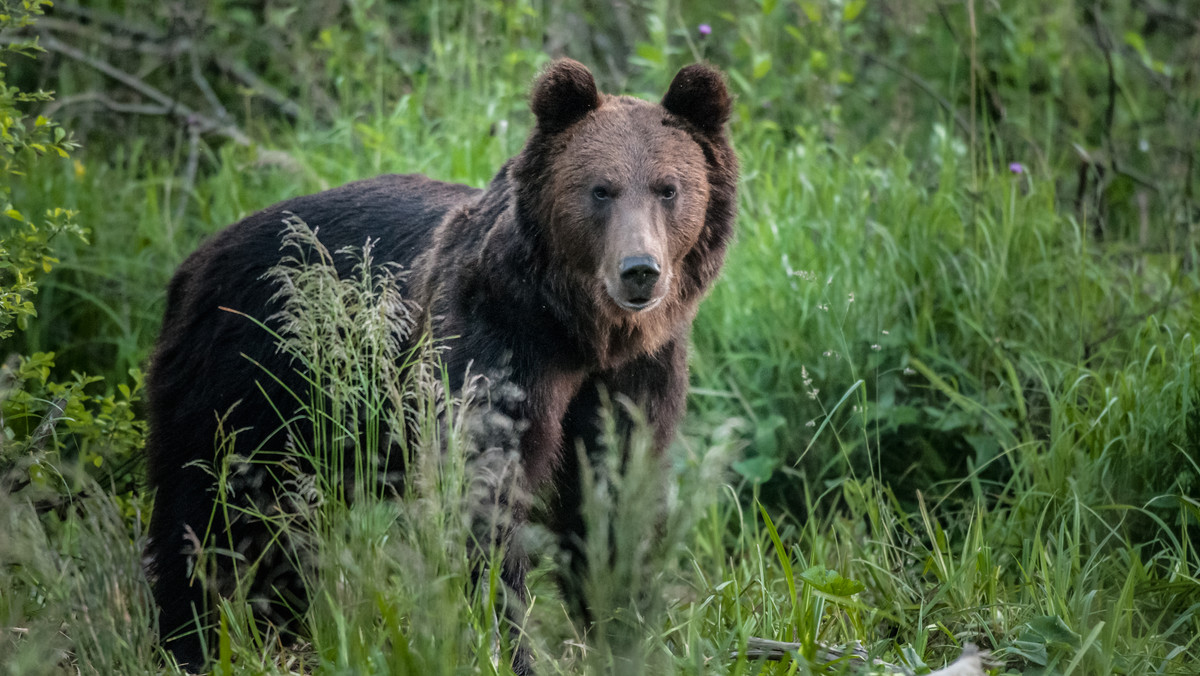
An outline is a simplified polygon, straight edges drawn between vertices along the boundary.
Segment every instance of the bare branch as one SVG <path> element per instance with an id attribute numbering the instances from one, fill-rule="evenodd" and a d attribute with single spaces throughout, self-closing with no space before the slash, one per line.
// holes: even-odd
<path id="1" fill-rule="evenodd" d="M 228 113 L 216 95 L 211 86 L 201 72 L 200 63 L 195 49 L 191 49 L 188 53 L 191 67 L 191 72 L 192 80 L 201 91 L 211 107 L 215 112 L 219 120 L 224 120 L 228 117 Z"/>
<path id="2" fill-rule="evenodd" d="M 83 8 L 77 5 L 61 3 L 56 3 L 53 9 L 54 14 L 61 14 L 78 17 L 96 25 L 103 26 L 109 29 L 152 40 L 158 41 L 166 37 L 160 30 L 152 26 L 134 24 L 117 15 L 99 10 Z"/>
<path id="3" fill-rule="evenodd" d="M 189 138 L 188 155 L 185 170 L 183 184 L 180 191 L 180 198 L 175 211 L 174 218 L 175 223 L 182 221 L 188 201 L 194 189 L 195 181 L 198 169 L 200 134 L 195 125 L 189 125 Z"/>
<path id="4" fill-rule="evenodd" d="M 199 123 L 202 132 L 214 132 L 226 137 L 241 145 L 251 145 L 250 139 L 239 129 L 233 126 L 213 119 L 170 97 L 138 77 L 119 69 L 107 62 L 84 53 L 50 35 L 42 34 L 41 44 L 44 48 L 85 64 L 164 106 L 170 114 Z"/>
<path id="5" fill-rule="evenodd" d="M 241 63 L 219 57 L 214 58 L 218 67 L 237 78 L 244 84 L 280 109 L 284 114 L 294 119 L 299 118 L 301 113 L 301 107 L 284 94 Z"/>
<path id="6" fill-rule="evenodd" d="M 112 49 L 124 52 L 135 52 L 168 58 L 172 58 L 192 49 L 195 45 L 191 37 L 183 36 L 168 40 L 165 36 L 154 37 L 140 36 L 135 38 L 101 30 L 93 26 L 49 17 L 38 19 L 36 26 L 39 31 L 46 31 L 77 36 Z"/>
<path id="7" fill-rule="evenodd" d="M 185 53 L 212 59 L 216 67 L 240 81 L 292 119 L 300 118 L 301 107 L 284 94 L 241 63 L 217 54 L 199 54 L 198 49 L 199 45 L 189 37 L 181 36 L 173 38 L 134 27 L 121 31 L 103 31 L 96 28 L 105 24 L 119 25 L 119 21 L 112 17 L 101 23 L 89 25 L 48 17 L 44 17 L 37 24 L 39 30 L 76 36 L 111 49 L 126 52 L 134 52 L 171 59 Z M 208 84 L 197 77 L 197 68 L 193 65 L 193 78 L 211 103 L 217 100 Z M 217 101 L 213 108 L 224 110 Z M 120 109 L 110 106 L 114 111 Z"/>
<path id="8" fill-rule="evenodd" d="M 53 117 L 60 109 L 83 104 L 99 104 L 112 111 L 121 113 L 145 115 L 166 115 L 170 113 L 170 109 L 165 106 L 158 105 L 126 103 L 115 101 L 102 92 L 89 91 L 67 96 L 60 97 L 49 103 L 42 114 L 48 117 Z"/>

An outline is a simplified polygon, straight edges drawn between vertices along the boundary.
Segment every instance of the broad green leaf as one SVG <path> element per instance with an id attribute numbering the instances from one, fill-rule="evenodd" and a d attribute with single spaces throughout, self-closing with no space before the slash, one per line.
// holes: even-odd
<path id="1" fill-rule="evenodd" d="M 663 64 L 664 58 L 662 49 L 651 44 L 643 43 L 637 46 L 636 51 L 637 55 L 648 62 L 655 64 Z"/>
<path id="2" fill-rule="evenodd" d="M 808 584 L 818 590 L 832 596 L 848 597 L 865 590 L 865 585 L 857 580 L 845 578 L 836 571 L 817 565 L 809 568 L 800 574 L 800 578 Z"/>
<path id="3" fill-rule="evenodd" d="M 802 0 L 798 3 L 801 9 L 809 21 L 813 23 L 820 23 L 822 17 L 820 4 L 814 0 Z"/>
<path id="4" fill-rule="evenodd" d="M 779 458 L 778 439 L 777 430 L 785 425 L 785 420 L 781 415 L 772 415 L 760 423 L 755 431 L 754 446 L 759 455 L 774 458 Z"/>
<path id="5" fill-rule="evenodd" d="M 777 458 L 762 456 L 757 456 L 733 463 L 732 468 L 740 475 L 753 483 L 763 483 L 769 480 L 780 464 Z"/>
<path id="6" fill-rule="evenodd" d="M 1144 39 L 1139 33 L 1132 31 L 1127 31 L 1124 35 L 1124 39 L 1127 44 L 1141 54 L 1144 54 L 1146 50 Z"/>
<path id="7" fill-rule="evenodd" d="M 772 59 L 769 53 L 759 53 L 754 56 L 753 79 L 760 79 L 768 74 L 772 66 Z"/>

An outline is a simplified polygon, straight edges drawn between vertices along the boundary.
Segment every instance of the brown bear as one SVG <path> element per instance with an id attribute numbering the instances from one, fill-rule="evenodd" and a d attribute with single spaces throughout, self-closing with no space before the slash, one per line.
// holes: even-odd
<path id="1" fill-rule="evenodd" d="M 524 395 L 494 404 L 520 425 L 519 451 L 526 487 L 548 495 L 548 521 L 569 551 L 579 546 L 582 520 L 579 514 L 579 457 L 571 451 L 579 441 L 596 450 L 601 391 L 628 397 L 645 411 L 660 452 L 670 441 L 683 411 L 687 383 L 687 339 L 699 302 L 717 277 L 733 232 L 738 164 L 725 130 L 732 104 L 721 74 L 705 64 L 682 68 L 659 104 L 600 93 L 588 68 L 569 59 L 552 63 L 535 83 L 530 100 L 536 123 L 522 152 L 503 166 L 485 190 L 408 175 L 382 176 L 281 203 L 252 215 L 213 236 L 183 263 L 170 284 L 164 321 L 148 374 L 150 484 L 157 490 L 147 553 L 163 639 L 181 664 L 205 664 L 201 627 L 211 624 L 203 593 L 191 574 L 197 547 L 229 534 L 232 525 L 214 516 L 215 480 L 205 465 L 214 462 L 218 428 L 237 430 L 236 447 L 288 454 L 276 402 L 289 400 L 282 388 L 303 383 L 263 327 L 246 318 L 273 316 L 276 288 L 264 274 L 279 262 L 281 223 L 292 213 L 310 224 L 330 251 L 376 239 L 375 257 L 411 269 L 402 292 L 420 305 L 433 334 L 446 347 L 441 355 L 452 386 L 460 387 L 465 373 L 505 372 Z M 305 590 L 282 580 L 272 588 L 293 611 L 304 611 Z M 526 565 L 520 560 L 505 563 L 504 582 L 521 593 Z M 239 524 L 237 538 L 254 537 L 252 525 Z"/>

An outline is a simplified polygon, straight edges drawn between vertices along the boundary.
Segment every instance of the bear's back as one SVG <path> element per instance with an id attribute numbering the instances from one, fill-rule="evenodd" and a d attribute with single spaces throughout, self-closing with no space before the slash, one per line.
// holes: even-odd
<path id="1" fill-rule="evenodd" d="M 429 247 L 435 228 L 450 211 L 473 202 L 483 191 L 468 186 L 432 180 L 422 175 L 380 175 L 319 193 L 293 198 L 255 213 L 213 235 L 182 264 L 170 283 L 162 330 L 147 379 L 152 435 L 172 435 L 171 431 L 199 426 L 211 427 L 214 412 L 223 412 L 238 398 L 257 395 L 255 381 L 270 383 L 263 369 L 280 377 L 289 372 L 287 357 L 276 350 L 271 334 L 256 322 L 266 322 L 277 309 L 271 300 L 279 286 L 263 276 L 289 252 L 281 251 L 285 220 L 295 215 L 316 232 L 323 246 L 332 253 L 340 276 L 349 276 L 358 258 L 335 253 L 344 247 L 360 253 L 368 238 L 375 242 L 375 260 L 397 263 L 407 271 L 416 255 Z M 182 448 L 159 438 L 148 445 L 152 481 L 156 483 L 184 461 L 212 458 L 212 448 Z M 238 406 L 230 423 L 270 430 L 279 426 L 278 414 L 263 406 Z"/>

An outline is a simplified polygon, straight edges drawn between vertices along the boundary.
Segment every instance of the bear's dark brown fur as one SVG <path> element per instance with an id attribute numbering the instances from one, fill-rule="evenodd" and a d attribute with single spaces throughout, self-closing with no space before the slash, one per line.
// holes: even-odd
<path id="1" fill-rule="evenodd" d="M 207 620 L 198 583 L 188 581 L 196 539 L 208 531 L 214 503 L 214 479 L 197 463 L 212 463 L 219 415 L 225 430 L 238 430 L 236 448 L 286 454 L 278 411 L 265 401 L 288 401 L 281 388 L 303 383 L 263 329 L 227 307 L 261 319 L 272 315 L 274 287 L 262 275 L 279 261 L 280 234 L 285 214 L 293 213 L 315 228 L 330 251 L 376 238 L 375 257 L 413 270 L 403 294 L 420 304 L 436 337 L 445 341 L 444 363 L 455 387 L 466 373 L 504 372 L 525 396 L 495 404 L 524 425 L 519 450 L 528 489 L 550 489 L 550 523 L 570 550 L 580 542 L 578 457 L 564 451 L 578 440 L 595 449 L 600 391 L 628 396 L 644 409 L 660 449 L 668 444 L 685 407 L 687 336 L 699 303 L 719 272 L 732 232 L 736 206 L 737 160 L 724 130 L 732 104 L 719 72 L 700 64 L 680 70 L 660 104 L 601 94 L 585 66 L 566 59 L 551 65 L 536 83 L 530 101 L 537 123 L 521 153 L 502 168 L 485 191 L 415 176 L 383 176 L 281 203 L 251 216 L 216 235 L 185 261 L 170 284 L 165 319 L 148 378 L 150 481 L 157 490 L 148 550 L 162 634 L 181 663 L 204 663 L 196 619 Z M 276 592 L 295 609 L 304 609 L 305 590 L 281 582 Z M 506 583 L 522 590 L 525 565 L 505 565 Z M 255 538 L 254 525 L 217 523 L 216 530 L 242 529 L 234 539 Z M 264 370 L 280 376 L 282 384 L 263 376 Z"/>

